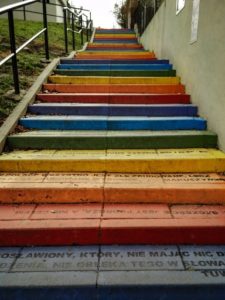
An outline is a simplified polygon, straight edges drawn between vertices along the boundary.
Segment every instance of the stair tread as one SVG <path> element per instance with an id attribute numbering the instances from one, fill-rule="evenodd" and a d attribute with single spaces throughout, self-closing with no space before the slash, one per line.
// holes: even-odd
<path id="1" fill-rule="evenodd" d="M 110 299 L 112 292 L 117 295 L 124 295 L 122 299 L 149 299 L 149 294 L 154 292 L 154 299 L 158 299 L 162 294 L 166 294 L 167 299 L 173 299 L 183 293 L 194 299 L 197 289 L 201 296 L 206 298 L 208 294 L 215 295 L 217 300 L 222 300 L 224 295 L 224 267 L 224 258 L 220 256 L 225 252 L 224 245 L 210 246 L 194 246 L 182 245 L 160 246 L 144 245 L 122 246 L 98 246 L 74 246 L 48 247 L 0 248 L 0 253 L 5 254 L 5 258 L 1 258 L 1 263 L 7 265 L 0 275 L 0 287 L 5 288 L 3 292 L 10 295 L 10 287 L 19 289 L 18 294 L 25 299 L 29 299 L 25 295 L 32 295 L 39 298 L 51 290 L 50 299 L 56 297 L 72 299 L 75 294 L 82 299 L 94 299 L 97 293 L 99 300 Z"/>
<path id="2" fill-rule="evenodd" d="M 189 103 L 191 104 L 172 104 L 174 103 L 168 104 L 123 104 L 103 103 L 60 103 L 54 102 L 56 103 L 51 102 L 53 103 L 35 103 L 29 106 L 36 107 L 56 107 L 54 106 L 63 107 L 107 107 L 130 108 L 130 107 L 137 108 L 141 107 L 146 108 L 163 108 L 167 107 L 171 108 L 175 107 L 182 108 L 197 107 L 196 105 Z M 56 93 L 57 94 L 38 94 L 38 96 L 41 96 L 46 95 L 54 97 L 61 96 L 69 96 L 73 97 L 78 96 L 89 96 L 89 94 L 77 94 L 75 95 L 71 93 L 64 93 L 60 94 L 60 95 Z M 111 94 L 111 96 L 119 95 L 122 96 L 124 95 L 131 96 L 135 94 Z M 99 96 L 103 95 L 104 97 L 104 94 L 91 94 L 90 97 L 95 96 Z M 136 94 L 137 98 L 138 97 L 143 94 Z"/>
<path id="3" fill-rule="evenodd" d="M 125 77 L 95 76 L 76 76 L 56 75 L 52 75 L 48 77 L 49 82 L 54 83 L 61 83 L 68 84 L 73 83 L 78 84 L 82 83 L 83 84 L 127 84 L 125 83 L 132 84 L 179 84 L 180 82 L 180 77 Z"/>
<path id="4" fill-rule="evenodd" d="M 164 203 L 161 207 L 165 207 L 165 203 L 173 204 L 192 204 L 192 206 L 185 206 L 185 210 L 180 209 L 180 215 L 190 216 L 194 215 L 189 211 L 194 208 L 194 204 L 225 204 L 225 175 L 214 173 L 166 174 L 118 173 L 58 173 L 48 172 L 46 173 L 0 173 L 0 202 L 5 203 L 65 203 L 124 203 Z M 202 206 L 196 205 L 195 215 L 206 217 L 214 216 L 218 214 L 217 210 L 213 210 L 215 213 L 205 211 Z M 158 215 L 159 209 L 152 210 L 152 214 Z M 3 209 L 0 213 L 4 217 Z M 118 216 L 122 213 L 119 210 Z M 24 214 L 18 214 L 20 217 Z"/>
<path id="5" fill-rule="evenodd" d="M 50 115 L 34 115 L 30 116 L 28 115 L 20 119 L 23 120 L 51 120 L 93 120 L 91 119 L 100 120 L 128 120 L 137 121 L 148 120 L 157 121 L 182 120 L 204 120 L 203 118 L 199 117 L 180 116 L 162 117 L 139 116 L 91 116 L 87 115 L 81 116 L 66 116 L 56 115 L 58 116 Z"/>
<path id="6" fill-rule="evenodd" d="M 174 149 L 150 150 L 146 149 L 142 150 L 68 150 L 38 150 L 15 151 L 8 153 L 3 153 L 0 157 L 0 171 L 29 172 L 29 171 L 42 172 L 48 171 L 67 172 L 114 172 L 119 173 L 123 172 L 130 173 L 161 173 L 173 173 L 182 172 L 186 173 L 193 172 L 225 172 L 225 153 L 219 150 L 213 149 L 195 148 L 197 149 Z"/>
<path id="7" fill-rule="evenodd" d="M 32 242 L 32 245 L 57 245 L 58 240 L 65 245 L 78 244 L 82 245 L 111 244 L 126 244 L 135 243 L 139 240 L 141 244 L 167 244 L 183 243 L 188 244 L 192 242 L 199 244 L 216 243 L 220 244 L 225 243 L 225 206 L 211 206 L 210 208 L 202 206 L 187 207 L 189 214 L 181 214 L 186 211 L 186 206 L 176 206 L 144 204 L 104 204 L 63 204 L 50 204 L 46 205 L 27 205 L 18 206 L 10 205 L 1 205 L 0 226 L 0 246 L 7 246 L 9 245 L 20 246 L 22 241 Z M 195 214 L 199 208 L 202 212 L 218 212 L 218 214 L 207 217 L 203 214 Z M 43 241 L 39 239 L 40 234 L 44 234 Z M 152 214 L 152 210 L 158 211 L 158 214 Z M 31 236 L 24 234 L 29 232 Z M 63 234 L 59 235 L 60 230 Z M 23 216 L 19 217 L 22 212 Z"/>

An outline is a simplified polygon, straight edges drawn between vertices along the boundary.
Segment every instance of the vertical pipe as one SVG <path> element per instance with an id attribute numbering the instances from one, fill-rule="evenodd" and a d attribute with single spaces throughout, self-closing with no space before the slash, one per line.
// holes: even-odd
<path id="1" fill-rule="evenodd" d="M 11 10 L 9 11 L 8 12 L 8 21 L 9 29 L 10 41 L 11 53 L 14 53 L 14 55 L 12 58 L 12 64 L 13 78 L 14 82 L 15 94 L 19 94 L 20 92 L 19 82 L 18 67 L 17 63 L 16 46 L 15 37 L 14 24 L 13 11 Z"/>
<path id="2" fill-rule="evenodd" d="M 73 50 L 75 50 L 75 26 L 74 21 L 75 23 L 74 19 L 74 15 L 72 13 L 72 40 Z"/>
<path id="3" fill-rule="evenodd" d="M 67 12 L 65 7 L 63 11 L 64 17 L 64 32 L 65 48 L 65 52 L 67 55 L 68 51 L 68 40 L 67 25 Z"/>
<path id="4" fill-rule="evenodd" d="M 80 22 L 81 32 L 81 44 L 83 47 L 84 42 L 83 39 L 83 19 L 81 14 L 80 18 Z"/>
<path id="5" fill-rule="evenodd" d="M 86 23 L 86 41 L 88 41 L 89 37 L 89 28 L 88 30 L 89 23 L 87 18 Z"/>
<path id="6" fill-rule="evenodd" d="M 43 24 L 45 29 L 46 29 L 44 33 L 45 45 L 45 55 L 47 60 L 49 60 L 49 45 L 48 34 L 48 30 L 47 13 L 46 0 L 43 0 Z"/>

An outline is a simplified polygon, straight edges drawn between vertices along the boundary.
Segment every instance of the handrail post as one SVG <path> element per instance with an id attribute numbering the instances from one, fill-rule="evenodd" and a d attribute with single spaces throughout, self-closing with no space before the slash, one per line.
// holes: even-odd
<path id="1" fill-rule="evenodd" d="M 83 38 L 83 19 L 81 14 L 80 18 L 80 22 L 81 32 L 81 45 L 85 44 L 84 43 Z"/>
<path id="2" fill-rule="evenodd" d="M 67 24 L 67 11 L 65 7 L 64 8 L 63 12 L 64 18 L 64 31 L 65 47 L 65 52 L 67 55 L 68 51 L 68 39 Z"/>
<path id="3" fill-rule="evenodd" d="M 46 29 L 44 33 L 45 45 L 45 52 L 46 60 L 49 60 L 49 45 L 48 34 L 48 30 L 47 13 L 46 0 L 44 0 L 42 1 L 43 5 L 43 24 L 45 29 Z"/>
<path id="4" fill-rule="evenodd" d="M 89 28 L 88 30 L 89 23 L 87 18 L 86 23 L 86 38 L 88 42 L 89 36 Z"/>
<path id="5" fill-rule="evenodd" d="M 75 50 L 76 43 L 75 40 L 75 26 L 74 22 L 75 22 L 74 18 L 74 14 L 72 14 L 72 40 L 73 50 Z"/>
<path id="6" fill-rule="evenodd" d="M 13 78 L 14 82 L 15 94 L 20 94 L 19 80 L 18 69 L 17 61 L 16 48 L 15 38 L 14 23 L 13 12 L 14 11 L 10 10 L 8 12 L 8 19 L 9 31 L 10 39 L 11 53 L 15 54 L 14 55 L 12 58 L 12 62 Z"/>

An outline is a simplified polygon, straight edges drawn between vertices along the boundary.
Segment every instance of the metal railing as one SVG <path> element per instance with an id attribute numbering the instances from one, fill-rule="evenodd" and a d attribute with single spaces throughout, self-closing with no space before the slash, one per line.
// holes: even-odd
<path id="1" fill-rule="evenodd" d="M 74 10 L 68 7 L 64 7 L 63 9 L 64 15 L 64 25 L 65 45 L 65 52 L 68 53 L 68 31 L 72 31 L 72 41 L 73 49 L 74 51 L 76 46 L 75 43 L 75 33 L 77 33 L 81 35 L 81 45 L 85 44 L 84 43 L 84 38 L 83 34 L 85 29 L 86 33 L 86 38 L 88 41 L 89 37 L 89 30 L 91 33 L 92 29 L 92 25 L 91 14 L 90 15 L 90 20 L 87 15 L 82 12 L 82 11 L 78 13 Z M 71 23 L 71 27 L 68 27 L 68 20 L 71 21 L 69 24 Z M 84 22 L 83 17 L 87 18 L 86 19 L 86 22 Z"/>
<path id="2" fill-rule="evenodd" d="M 147 26 L 154 16 L 162 3 L 165 0 L 139 0 L 138 3 L 138 4 L 132 16 L 132 22 L 131 27 L 134 28 L 134 24 L 137 24 L 139 34 L 142 34 Z"/>
<path id="3" fill-rule="evenodd" d="M 12 61 L 12 71 L 14 84 L 15 94 L 20 94 L 19 76 L 18 72 L 17 55 L 21 51 L 34 40 L 38 37 L 43 34 L 44 36 L 44 42 L 45 54 L 46 60 L 49 60 L 49 41 L 48 32 L 47 5 L 61 6 L 64 12 L 64 32 L 65 45 L 66 53 L 68 53 L 68 36 L 67 32 L 71 29 L 67 27 L 67 19 L 71 20 L 72 31 L 73 41 L 73 50 L 75 50 L 75 32 L 82 34 L 80 39 L 83 45 L 83 31 L 85 27 L 87 34 L 87 40 L 89 35 L 88 31 L 93 29 L 92 28 L 91 12 L 82 8 L 79 14 L 76 13 L 77 8 L 71 7 L 72 8 L 64 7 L 64 9 L 61 5 L 50 3 L 47 4 L 47 0 L 26 0 L 0 8 L 0 15 L 7 13 L 8 15 L 9 38 L 10 42 L 10 54 L 0 61 L 0 67 L 10 60 Z M 21 7 L 25 12 L 25 7 L 36 2 L 42 2 L 42 12 L 37 13 L 43 15 L 43 28 L 34 35 L 20 46 L 17 49 L 16 44 L 15 30 L 14 19 L 14 10 L 18 11 Z M 83 16 L 86 16 L 88 21 L 84 27 L 83 25 Z M 83 13 L 83 11 L 88 11 L 90 14 L 90 19 Z M 69 8 L 72 18 L 69 19 L 70 15 L 68 16 L 66 12 Z M 80 30 L 76 31 L 75 28 L 79 25 Z M 28 11 L 31 13 L 36 13 L 38 12 Z M 78 24 L 77 22 L 77 18 L 80 18 Z M 66 31 L 65 29 L 66 25 Z"/>

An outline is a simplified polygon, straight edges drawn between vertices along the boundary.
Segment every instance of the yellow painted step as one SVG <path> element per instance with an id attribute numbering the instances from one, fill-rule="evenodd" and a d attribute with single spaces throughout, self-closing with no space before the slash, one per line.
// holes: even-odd
<path id="1" fill-rule="evenodd" d="M 180 82 L 180 77 L 110 77 L 98 76 L 100 77 L 95 76 L 91 77 L 92 76 L 64 76 L 52 75 L 54 76 L 49 76 L 49 82 L 59 84 L 179 84 Z"/>
<path id="2" fill-rule="evenodd" d="M 37 151 L 33 150 L 25 151 L 16 151 L 9 153 L 2 154 L 0 157 L 0 172 L 48 172 L 52 171 L 57 172 L 100 172 L 151 173 L 165 173 L 210 172 L 225 172 L 225 153 L 215 149 L 207 149 L 201 148 L 199 149 L 181 149 L 149 150 L 93 150 L 89 151 L 85 150 L 63 150 L 59 151 L 55 150 L 47 150 Z"/>

